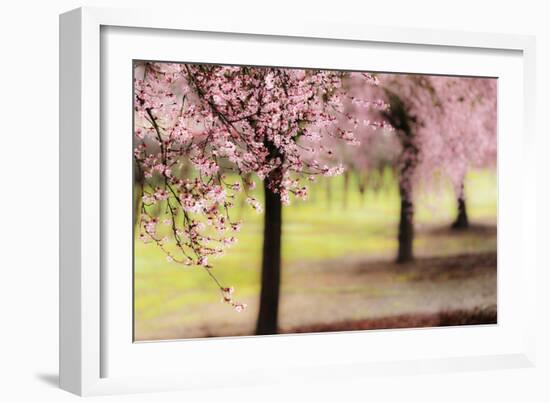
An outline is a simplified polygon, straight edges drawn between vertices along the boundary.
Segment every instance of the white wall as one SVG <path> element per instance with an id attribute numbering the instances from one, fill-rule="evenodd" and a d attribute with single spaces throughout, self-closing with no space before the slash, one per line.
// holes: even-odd
<path id="1" fill-rule="evenodd" d="M 0 380 L 0 400 L 8 402 L 28 401 L 53 402 L 73 401 L 77 398 L 55 388 L 57 368 L 57 330 L 58 254 L 57 233 L 58 209 L 58 14 L 81 5 L 152 7 L 153 1 L 40 1 L 20 0 L 3 3 L 1 12 L 0 117 L 1 171 L 0 190 Z M 550 70 L 550 30 L 546 28 L 550 14 L 542 5 L 546 2 L 526 0 L 505 5 L 498 1 L 462 0 L 452 2 L 399 0 L 375 2 L 360 1 L 304 2 L 277 0 L 266 2 L 195 0 L 187 12 L 208 12 L 230 16 L 232 12 L 246 13 L 251 18 L 284 18 L 288 14 L 309 14 L 324 19 L 349 20 L 376 25 L 392 25 L 530 34 L 537 34 L 538 68 L 538 155 L 541 175 L 548 177 L 550 169 L 547 153 L 550 134 L 543 125 L 547 118 L 549 104 L 545 99 L 550 88 L 548 74 Z M 541 309 L 537 369 L 390 378 L 380 377 L 328 385 L 313 384 L 289 388 L 269 387 L 103 398 L 98 400 L 143 402 L 184 401 L 314 401 L 424 401 L 429 402 L 498 401 L 549 401 L 550 360 L 548 310 Z M 540 190 L 538 206 L 550 206 L 548 186 Z M 547 247 L 541 226 L 538 236 L 540 258 Z M 171 5 L 186 2 L 156 0 L 153 4 L 170 9 Z M 547 288 L 549 275 L 541 270 L 540 278 L 541 292 Z M 540 306 L 550 307 L 549 295 L 540 292 Z M 539 208 L 539 220 L 549 225 L 549 213 Z M 540 269 L 548 268 L 548 262 L 539 263 Z"/>

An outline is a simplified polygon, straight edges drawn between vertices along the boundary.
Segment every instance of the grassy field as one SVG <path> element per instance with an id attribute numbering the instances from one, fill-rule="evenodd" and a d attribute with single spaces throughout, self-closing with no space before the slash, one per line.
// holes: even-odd
<path id="1" fill-rule="evenodd" d="M 351 178 L 345 208 L 343 177 L 330 178 L 311 186 L 308 202 L 294 200 L 283 212 L 283 265 L 281 326 L 289 328 L 323 322 L 362 319 L 391 312 L 382 304 L 373 303 L 369 296 L 392 302 L 392 295 L 407 293 L 407 271 L 396 271 L 390 282 L 383 276 L 369 277 L 369 282 L 357 282 L 356 270 L 358 266 L 379 267 L 381 261 L 391 265 L 397 246 L 397 222 L 399 214 L 399 200 L 394 179 L 388 174 L 383 180 L 383 185 L 379 191 L 367 190 L 363 195 L 359 193 L 355 176 Z M 168 262 L 162 252 L 153 245 L 135 241 L 135 336 L 137 340 L 243 334 L 250 332 L 254 324 L 259 288 L 263 217 L 246 206 L 236 206 L 230 214 L 243 219 L 243 227 L 238 237 L 238 242 L 221 257 L 212 261 L 216 275 L 222 283 L 236 288 L 236 298 L 249 304 L 248 311 L 240 315 L 219 302 L 221 296 L 207 274 L 199 268 L 183 268 Z M 456 213 L 454 193 L 450 187 L 435 194 L 429 191 L 419 192 L 415 221 L 416 225 L 415 252 L 421 259 L 479 254 L 496 252 L 496 175 L 489 171 L 470 172 L 466 182 L 468 212 L 472 222 L 478 224 L 473 230 L 457 234 L 446 230 Z M 491 284 L 490 274 L 480 272 L 490 290 Z M 412 305 L 394 312 L 405 313 L 418 309 Z M 459 295 L 453 307 L 460 308 L 463 297 Z M 343 309 L 335 311 L 331 304 L 339 304 Z M 490 302 L 492 291 L 484 290 Z M 443 300 L 439 307 L 448 307 Z M 319 314 L 325 303 L 325 312 Z"/>

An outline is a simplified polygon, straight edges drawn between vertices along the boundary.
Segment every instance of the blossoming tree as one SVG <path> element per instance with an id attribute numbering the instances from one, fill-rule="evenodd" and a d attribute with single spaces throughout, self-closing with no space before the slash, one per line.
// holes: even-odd
<path id="1" fill-rule="evenodd" d="M 492 79 L 398 74 L 382 74 L 377 76 L 381 84 L 375 87 L 368 85 L 356 89 L 367 97 L 379 97 L 389 104 L 389 108 L 380 109 L 378 113 L 396 130 L 392 134 L 398 140 L 400 147 L 399 154 L 382 150 L 390 158 L 395 158 L 399 173 L 400 215 L 398 235 L 399 244 L 397 258 L 398 263 L 413 260 L 414 214 L 414 191 L 422 182 L 433 186 L 436 182 L 436 178 L 443 175 L 451 180 L 457 194 L 459 212 L 454 227 L 464 227 L 467 223 L 464 190 L 464 178 L 468 167 L 492 165 L 496 158 L 496 81 Z M 371 133 L 362 140 L 371 142 L 373 137 Z M 372 110 L 362 113 L 366 116 L 377 112 Z M 371 155 L 365 158 L 372 158 L 373 147 L 368 149 Z"/>
<path id="2" fill-rule="evenodd" d="M 342 172 L 342 166 L 335 164 L 322 140 L 331 137 L 347 143 L 354 143 L 353 133 L 338 127 L 336 115 L 345 113 L 342 108 L 342 81 L 344 73 L 318 70 L 155 63 L 141 63 L 135 66 L 135 156 L 137 176 L 143 179 L 140 184 L 141 203 L 139 216 L 140 240 L 154 243 L 164 251 L 169 261 L 185 266 L 202 266 L 222 293 L 222 300 L 240 312 L 246 305 L 233 299 L 233 288 L 221 284 L 213 272 L 210 258 L 222 254 L 227 247 L 234 243 L 241 224 L 231 217 L 231 209 L 239 192 L 255 185 L 250 179 L 252 173 L 263 181 L 265 210 L 260 303 L 257 330 L 258 334 L 276 333 L 277 327 L 281 257 L 282 205 L 290 203 L 290 195 L 307 198 L 307 189 L 300 177 L 307 176 L 310 180 L 316 175 L 332 176 Z M 258 212 L 262 211 L 261 202 L 249 196 L 246 201 Z M 182 164 L 192 164 L 193 174 L 183 174 Z M 368 81 L 373 78 L 365 74 L 363 78 Z M 170 235 L 162 237 L 163 229 Z M 156 214 L 160 209 L 164 214 Z"/>
<path id="3" fill-rule="evenodd" d="M 494 167 L 496 163 L 497 151 L 497 103 L 497 83 L 495 79 L 477 78 L 451 78 L 433 77 L 432 82 L 435 90 L 439 96 L 444 109 L 444 119 L 441 124 L 440 130 L 444 132 L 442 148 L 437 152 L 430 152 L 427 157 L 436 158 L 431 164 L 441 166 L 447 176 L 454 185 L 457 196 L 458 215 L 452 225 L 452 228 L 461 229 L 468 227 L 468 219 L 464 183 L 464 179 L 468 169 L 474 167 Z"/>

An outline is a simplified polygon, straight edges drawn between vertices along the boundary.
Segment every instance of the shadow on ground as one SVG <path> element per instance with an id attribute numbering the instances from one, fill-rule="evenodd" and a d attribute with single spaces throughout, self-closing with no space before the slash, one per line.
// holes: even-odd
<path id="1" fill-rule="evenodd" d="M 346 321 L 335 323 L 318 324 L 287 329 L 281 329 L 280 333 L 288 334 L 291 333 L 307 333 L 326 332 L 389 329 L 453 326 L 468 325 L 485 325 L 497 323 L 497 313 L 496 307 L 479 308 L 468 310 L 445 311 L 437 313 L 425 314 L 410 314 L 355 321 Z"/>
<path id="2" fill-rule="evenodd" d="M 35 374 L 35 377 L 44 383 L 50 386 L 55 387 L 59 387 L 59 376 L 58 374 L 48 373 L 37 373 L 39 374 Z"/>

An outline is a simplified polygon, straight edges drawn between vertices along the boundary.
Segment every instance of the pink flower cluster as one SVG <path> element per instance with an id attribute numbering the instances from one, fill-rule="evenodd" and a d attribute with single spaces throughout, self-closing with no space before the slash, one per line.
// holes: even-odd
<path id="1" fill-rule="evenodd" d="M 296 177 L 300 175 L 339 175 L 344 167 L 335 163 L 331 150 L 326 148 L 327 141 L 357 144 L 353 132 L 339 128 L 341 119 L 353 120 L 356 127 L 360 122 L 345 111 L 344 105 L 348 96 L 343 84 L 350 74 L 336 71 L 164 63 L 138 63 L 135 67 L 134 98 L 135 122 L 135 144 L 134 154 L 142 197 L 140 216 L 141 240 L 155 242 L 167 255 L 170 261 L 188 266 L 199 266 L 207 270 L 219 287 L 225 299 L 228 293 L 212 274 L 208 256 L 220 256 L 224 249 L 235 242 L 234 232 L 238 231 L 241 224 L 231 219 L 230 212 L 238 193 L 255 186 L 250 174 L 259 178 L 288 205 L 291 194 L 304 199 L 308 191 Z M 175 249 L 169 249 L 157 233 L 157 217 L 159 208 L 170 217 L 167 224 Z M 353 101 L 365 108 L 383 110 L 386 102 L 378 98 L 356 97 Z M 355 78 L 375 86 L 377 78 L 368 74 L 357 74 Z M 262 205 L 251 196 L 245 200 L 258 212 L 262 212 Z M 234 173 L 242 179 L 241 183 L 228 182 L 227 173 Z M 246 306 L 230 300 L 231 305 L 239 311 Z M 367 121 L 368 126 L 378 128 L 380 124 Z"/>
<path id="2" fill-rule="evenodd" d="M 367 130 L 350 125 L 351 119 L 343 119 L 340 123 L 341 130 L 353 130 L 353 141 L 358 143 L 356 148 L 338 146 L 335 151 L 346 167 L 366 171 L 387 164 L 398 167 L 407 177 L 402 179 L 402 184 L 413 190 L 413 184 L 421 182 L 425 185 L 435 185 L 442 176 L 450 179 L 458 192 L 461 188 L 467 169 L 473 167 L 488 167 L 496 163 L 497 139 L 497 83 L 495 79 L 485 78 L 435 76 L 407 74 L 379 74 L 377 85 L 359 83 L 351 76 L 349 101 L 345 105 L 346 113 L 355 119 L 364 121 L 366 125 L 373 119 L 381 130 Z M 400 108 L 405 112 L 408 128 L 408 134 L 400 126 L 405 122 L 395 122 L 395 111 Z M 366 107 L 361 98 L 382 99 L 378 107 Z M 391 130 L 394 123 L 396 130 Z"/>

